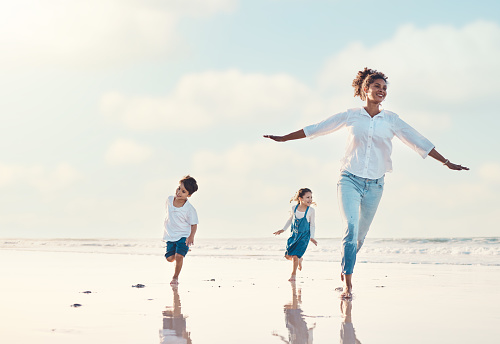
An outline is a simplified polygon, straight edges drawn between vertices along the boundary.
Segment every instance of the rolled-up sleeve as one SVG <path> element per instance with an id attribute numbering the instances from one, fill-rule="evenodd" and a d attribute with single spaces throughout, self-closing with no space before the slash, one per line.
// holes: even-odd
<path id="1" fill-rule="evenodd" d="M 312 139 L 316 137 L 331 133 L 340 129 L 346 125 L 348 117 L 348 111 L 333 115 L 326 119 L 318 123 L 304 127 L 303 130 L 306 136 Z"/>
<path id="2" fill-rule="evenodd" d="M 422 158 L 426 158 L 431 150 L 435 147 L 430 141 L 409 125 L 401 119 L 397 117 L 394 123 L 394 127 L 395 135 L 404 143 L 419 154 Z"/>

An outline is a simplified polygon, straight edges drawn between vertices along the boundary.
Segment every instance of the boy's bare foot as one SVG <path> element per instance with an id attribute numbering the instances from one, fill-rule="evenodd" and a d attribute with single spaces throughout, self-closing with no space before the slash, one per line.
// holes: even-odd
<path id="1" fill-rule="evenodd" d="M 178 279 L 179 278 L 173 278 L 171 282 L 170 283 L 171 286 L 177 286 L 179 284 Z"/>
<path id="2" fill-rule="evenodd" d="M 293 273 L 288 281 L 293 282 L 297 281 L 296 280 L 296 275 L 293 275 Z"/>
<path id="3" fill-rule="evenodd" d="M 298 262 L 298 268 L 300 272 L 302 269 L 302 264 L 303 258 L 300 258 Z"/>

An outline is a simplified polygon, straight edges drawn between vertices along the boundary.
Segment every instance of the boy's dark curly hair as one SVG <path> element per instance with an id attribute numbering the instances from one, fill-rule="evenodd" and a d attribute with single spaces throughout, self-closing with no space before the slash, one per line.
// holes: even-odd
<path id="1" fill-rule="evenodd" d="M 363 71 L 358 71 L 356 78 L 353 80 L 352 85 L 354 88 L 354 97 L 359 96 L 364 102 L 366 99 L 366 94 L 363 90 L 366 88 L 376 80 L 379 79 L 383 79 L 387 84 L 387 77 L 381 72 L 374 70 L 365 67 Z"/>
<path id="2" fill-rule="evenodd" d="M 183 183 L 184 187 L 189 193 L 189 195 L 191 195 L 198 190 L 198 186 L 196 180 L 192 177 L 189 175 L 187 175 L 180 180 L 179 183 Z"/>

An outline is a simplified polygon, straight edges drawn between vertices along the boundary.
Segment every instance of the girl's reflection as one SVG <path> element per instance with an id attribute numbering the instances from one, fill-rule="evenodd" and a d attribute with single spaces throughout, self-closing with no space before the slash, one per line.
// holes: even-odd
<path id="1" fill-rule="evenodd" d="M 340 338 L 340 344 L 362 344 L 356 337 L 354 328 L 352 322 L 352 301 L 343 299 L 340 305 L 341 311 L 343 318 L 343 322 L 341 323 Z"/>
<path id="2" fill-rule="evenodd" d="M 162 312 L 163 316 L 163 326 L 160 332 L 160 344 L 174 343 L 177 344 L 191 344 L 192 342 L 190 337 L 190 333 L 186 331 L 186 317 L 181 312 L 181 304 L 177 286 L 172 286 L 173 296 L 173 306 L 167 306 L 165 311 Z"/>
<path id="3" fill-rule="evenodd" d="M 301 296 L 301 288 L 297 290 L 295 282 L 291 282 L 292 290 L 292 301 L 284 305 L 284 309 L 286 325 L 289 333 L 288 340 L 284 337 L 275 333 L 274 336 L 280 337 L 283 342 L 291 344 L 313 344 L 313 331 L 315 324 L 309 329 L 306 322 L 305 323 L 303 312 L 299 305 L 302 303 Z"/>

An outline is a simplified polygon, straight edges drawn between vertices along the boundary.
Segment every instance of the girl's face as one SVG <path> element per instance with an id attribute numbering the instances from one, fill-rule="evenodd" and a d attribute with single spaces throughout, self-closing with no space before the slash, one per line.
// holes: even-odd
<path id="1" fill-rule="evenodd" d="M 299 197 L 299 199 L 300 203 L 304 205 L 309 206 L 312 204 L 312 194 L 311 192 L 307 192 L 302 196 L 304 197 Z"/>
<path id="2" fill-rule="evenodd" d="M 189 192 L 185 189 L 184 184 L 183 185 L 182 181 L 176 190 L 176 198 L 180 200 L 187 200 L 190 196 Z"/>
<path id="3" fill-rule="evenodd" d="M 380 103 L 384 100 L 387 95 L 387 86 L 386 82 L 382 79 L 377 79 L 372 83 L 371 83 L 365 91 L 368 100 L 373 102 Z"/>

